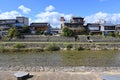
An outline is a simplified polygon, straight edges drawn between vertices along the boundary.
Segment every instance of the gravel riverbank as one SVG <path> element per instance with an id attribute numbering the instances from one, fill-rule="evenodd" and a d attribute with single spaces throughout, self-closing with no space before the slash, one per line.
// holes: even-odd
<path id="1" fill-rule="evenodd" d="M 46 66 L 38 66 L 32 67 L 18 66 L 3 66 L 5 67 L 0 66 L 0 71 L 26 71 L 31 72 L 29 71 L 34 72 L 120 72 L 120 67 L 86 67 L 82 66 L 78 67 L 54 67 L 48 66 L 50 67 Z"/>

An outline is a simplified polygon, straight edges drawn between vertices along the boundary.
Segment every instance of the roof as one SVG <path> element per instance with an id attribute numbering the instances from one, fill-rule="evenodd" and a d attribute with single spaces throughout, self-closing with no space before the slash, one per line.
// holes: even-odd
<path id="1" fill-rule="evenodd" d="M 101 25 L 98 23 L 87 23 L 87 25 Z"/>
<path id="2" fill-rule="evenodd" d="M 117 26 L 115 24 L 109 23 L 104 23 L 101 25 L 106 26 Z"/>
<path id="3" fill-rule="evenodd" d="M 17 22 L 17 20 L 15 19 L 1 19 L 0 22 L 0 24 L 4 24 L 2 25 L 9 24 L 13 24 Z"/>
<path id="4" fill-rule="evenodd" d="M 72 19 L 85 19 L 82 17 L 72 17 Z"/>
<path id="5" fill-rule="evenodd" d="M 66 23 L 68 22 L 64 23 L 66 25 L 83 25 L 83 23 L 68 23 L 70 22 Z"/>
<path id="6" fill-rule="evenodd" d="M 0 21 L 4 21 L 11 20 L 17 20 L 15 19 L 0 19 Z"/>
<path id="7" fill-rule="evenodd" d="M 42 26 L 50 26 L 50 24 L 48 23 L 32 23 L 29 25 L 33 27 L 34 26 L 39 26 L 37 27 Z"/>

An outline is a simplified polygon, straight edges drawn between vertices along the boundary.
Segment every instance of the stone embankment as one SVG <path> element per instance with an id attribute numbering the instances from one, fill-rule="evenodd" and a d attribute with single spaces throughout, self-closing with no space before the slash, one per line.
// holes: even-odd
<path id="1" fill-rule="evenodd" d="M 34 72 L 120 72 L 120 67 L 86 67 L 82 66 L 78 67 L 56 67 L 48 66 L 50 67 L 46 66 L 38 66 L 32 67 L 28 66 L 30 67 L 20 66 L 9 66 L 11 65 L 5 67 L 1 66 L 0 67 L 0 71 L 26 71 L 31 72 L 29 71 Z"/>
<path id="2" fill-rule="evenodd" d="M 85 49 L 92 49 L 101 50 L 106 49 L 110 50 L 108 49 L 112 50 L 113 49 L 114 50 L 115 49 L 119 50 L 120 48 L 120 43 L 110 43 L 112 44 L 108 43 L 104 44 L 106 43 L 84 43 L 86 44 L 78 43 L 71 43 L 73 44 L 69 43 L 67 44 L 71 44 L 72 47 L 79 46 L 80 46 Z M 26 48 L 44 48 L 48 46 L 49 45 L 51 44 L 49 43 L 43 43 L 45 44 L 41 43 L 26 43 L 22 42 L 24 43 L 19 43 L 22 44 L 26 45 Z M 12 47 L 16 44 L 14 43 L 1 43 L 1 46 L 6 47 Z M 54 44 L 62 49 L 64 49 L 66 45 L 65 43 L 54 43 Z"/>
<path id="3" fill-rule="evenodd" d="M 16 42 L 14 41 L 18 42 L 16 41 L 23 42 L 88 42 L 87 36 L 88 37 L 87 35 L 81 35 L 76 38 L 75 37 L 71 37 L 57 36 L 51 36 L 37 35 L 25 35 L 21 38 L 13 38 L 10 40 L 11 41 Z M 111 37 L 107 36 L 109 37 L 100 36 L 102 35 L 97 36 L 93 35 L 95 36 L 89 36 L 89 39 L 94 41 L 95 42 L 120 42 L 120 38 Z M 9 41 L 8 39 L 6 38 L 2 38 L 0 41 Z"/>

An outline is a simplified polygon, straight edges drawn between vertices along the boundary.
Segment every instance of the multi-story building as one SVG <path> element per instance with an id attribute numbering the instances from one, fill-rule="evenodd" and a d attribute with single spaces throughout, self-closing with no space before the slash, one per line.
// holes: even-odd
<path id="1" fill-rule="evenodd" d="M 16 17 L 16 19 L 1 19 L 0 22 L 0 29 L 1 35 L 3 35 L 7 33 L 9 28 L 12 27 L 16 27 L 20 30 L 22 30 L 23 25 L 24 26 L 28 26 L 29 25 L 29 21 L 28 18 L 24 17 Z"/>
<path id="2" fill-rule="evenodd" d="M 117 32 L 120 36 L 120 24 L 116 25 L 115 30 L 116 30 L 116 34 Z"/>
<path id="3" fill-rule="evenodd" d="M 60 19 L 61 23 L 61 27 L 62 29 L 65 25 L 66 26 L 73 31 L 76 32 L 80 29 L 79 28 L 84 26 L 84 18 L 80 17 L 72 17 L 69 22 L 65 21 L 64 17 L 61 17 Z"/>
<path id="4" fill-rule="evenodd" d="M 26 17 L 16 17 L 16 19 L 18 22 L 23 24 L 27 26 L 29 25 L 29 19 Z"/>
<path id="5" fill-rule="evenodd" d="M 97 23 L 88 23 L 87 26 L 86 26 L 89 32 L 89 33 L 94 34 L 102 34 L 101 27 L 101 25 Z"/>
<path id="6" fill-rule="evenodd" d="M 38 31 L 47 31 L 49 34 L 51 27 L 49 23 L 32 23 L 30 24 L 31 30 L 34 34 L 35 33 Z"/>
<path id="7" fill-rule="evenodd" d="M 93 34 L 97 34 L 108 35 L 109 32 L 113 32 L 114 33 L 117 29 L 118 31 L 119 25 L 118 27 L 115 25 L 114 24 L 105 22 L 106 23 L 99 24 L 101 23 L 88 23 L 86 27 L 87 27 L 88 31 Z"/>
<path id="8" fill-rule="evenodd" d="M 115 28 L 117 26 L 111 23 L 104 23 L 102 24 L 101 25 L 101 31 L 102 31 L 104 35 L 108 35 L 109 32 L 115 32 L 116 31 Z"/>

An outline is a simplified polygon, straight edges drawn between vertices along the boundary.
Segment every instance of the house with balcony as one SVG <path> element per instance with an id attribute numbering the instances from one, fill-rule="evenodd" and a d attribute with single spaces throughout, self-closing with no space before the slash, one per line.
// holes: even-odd
<path id="1" fill-rule="evenodd" d="M 110 31 L 111 32 L 114 33 L 116 30 L 116 25 L 111 23 L 105 23 L 101 24 L 101 31 L 102 31 L 104 35 L 108 35 Z"/>
<path id="2" fill-rule="evenodd" d="M 71 30 L 73 30 L 71 31 L 78 33 L 76 32 L 80 29 L 78 28 L 84 27 L 84 18 L 80 17 L 73 17 L 69 20 L 71 21 L 66 21 L 63 16 L 62 18 L 61 16 L 60 20 L 61 24 L 61 28 L 64 28 L 62 27 L 66 26 Z"/>
<path id="3" fill-rule="evenodd" d="M 88 32 L 89 30 L 89 33 L 97 35 L 98 34 L 102 34 L 101 27 L 102 26 L 98 23 L 89 23 L 86 25 Z"/>

